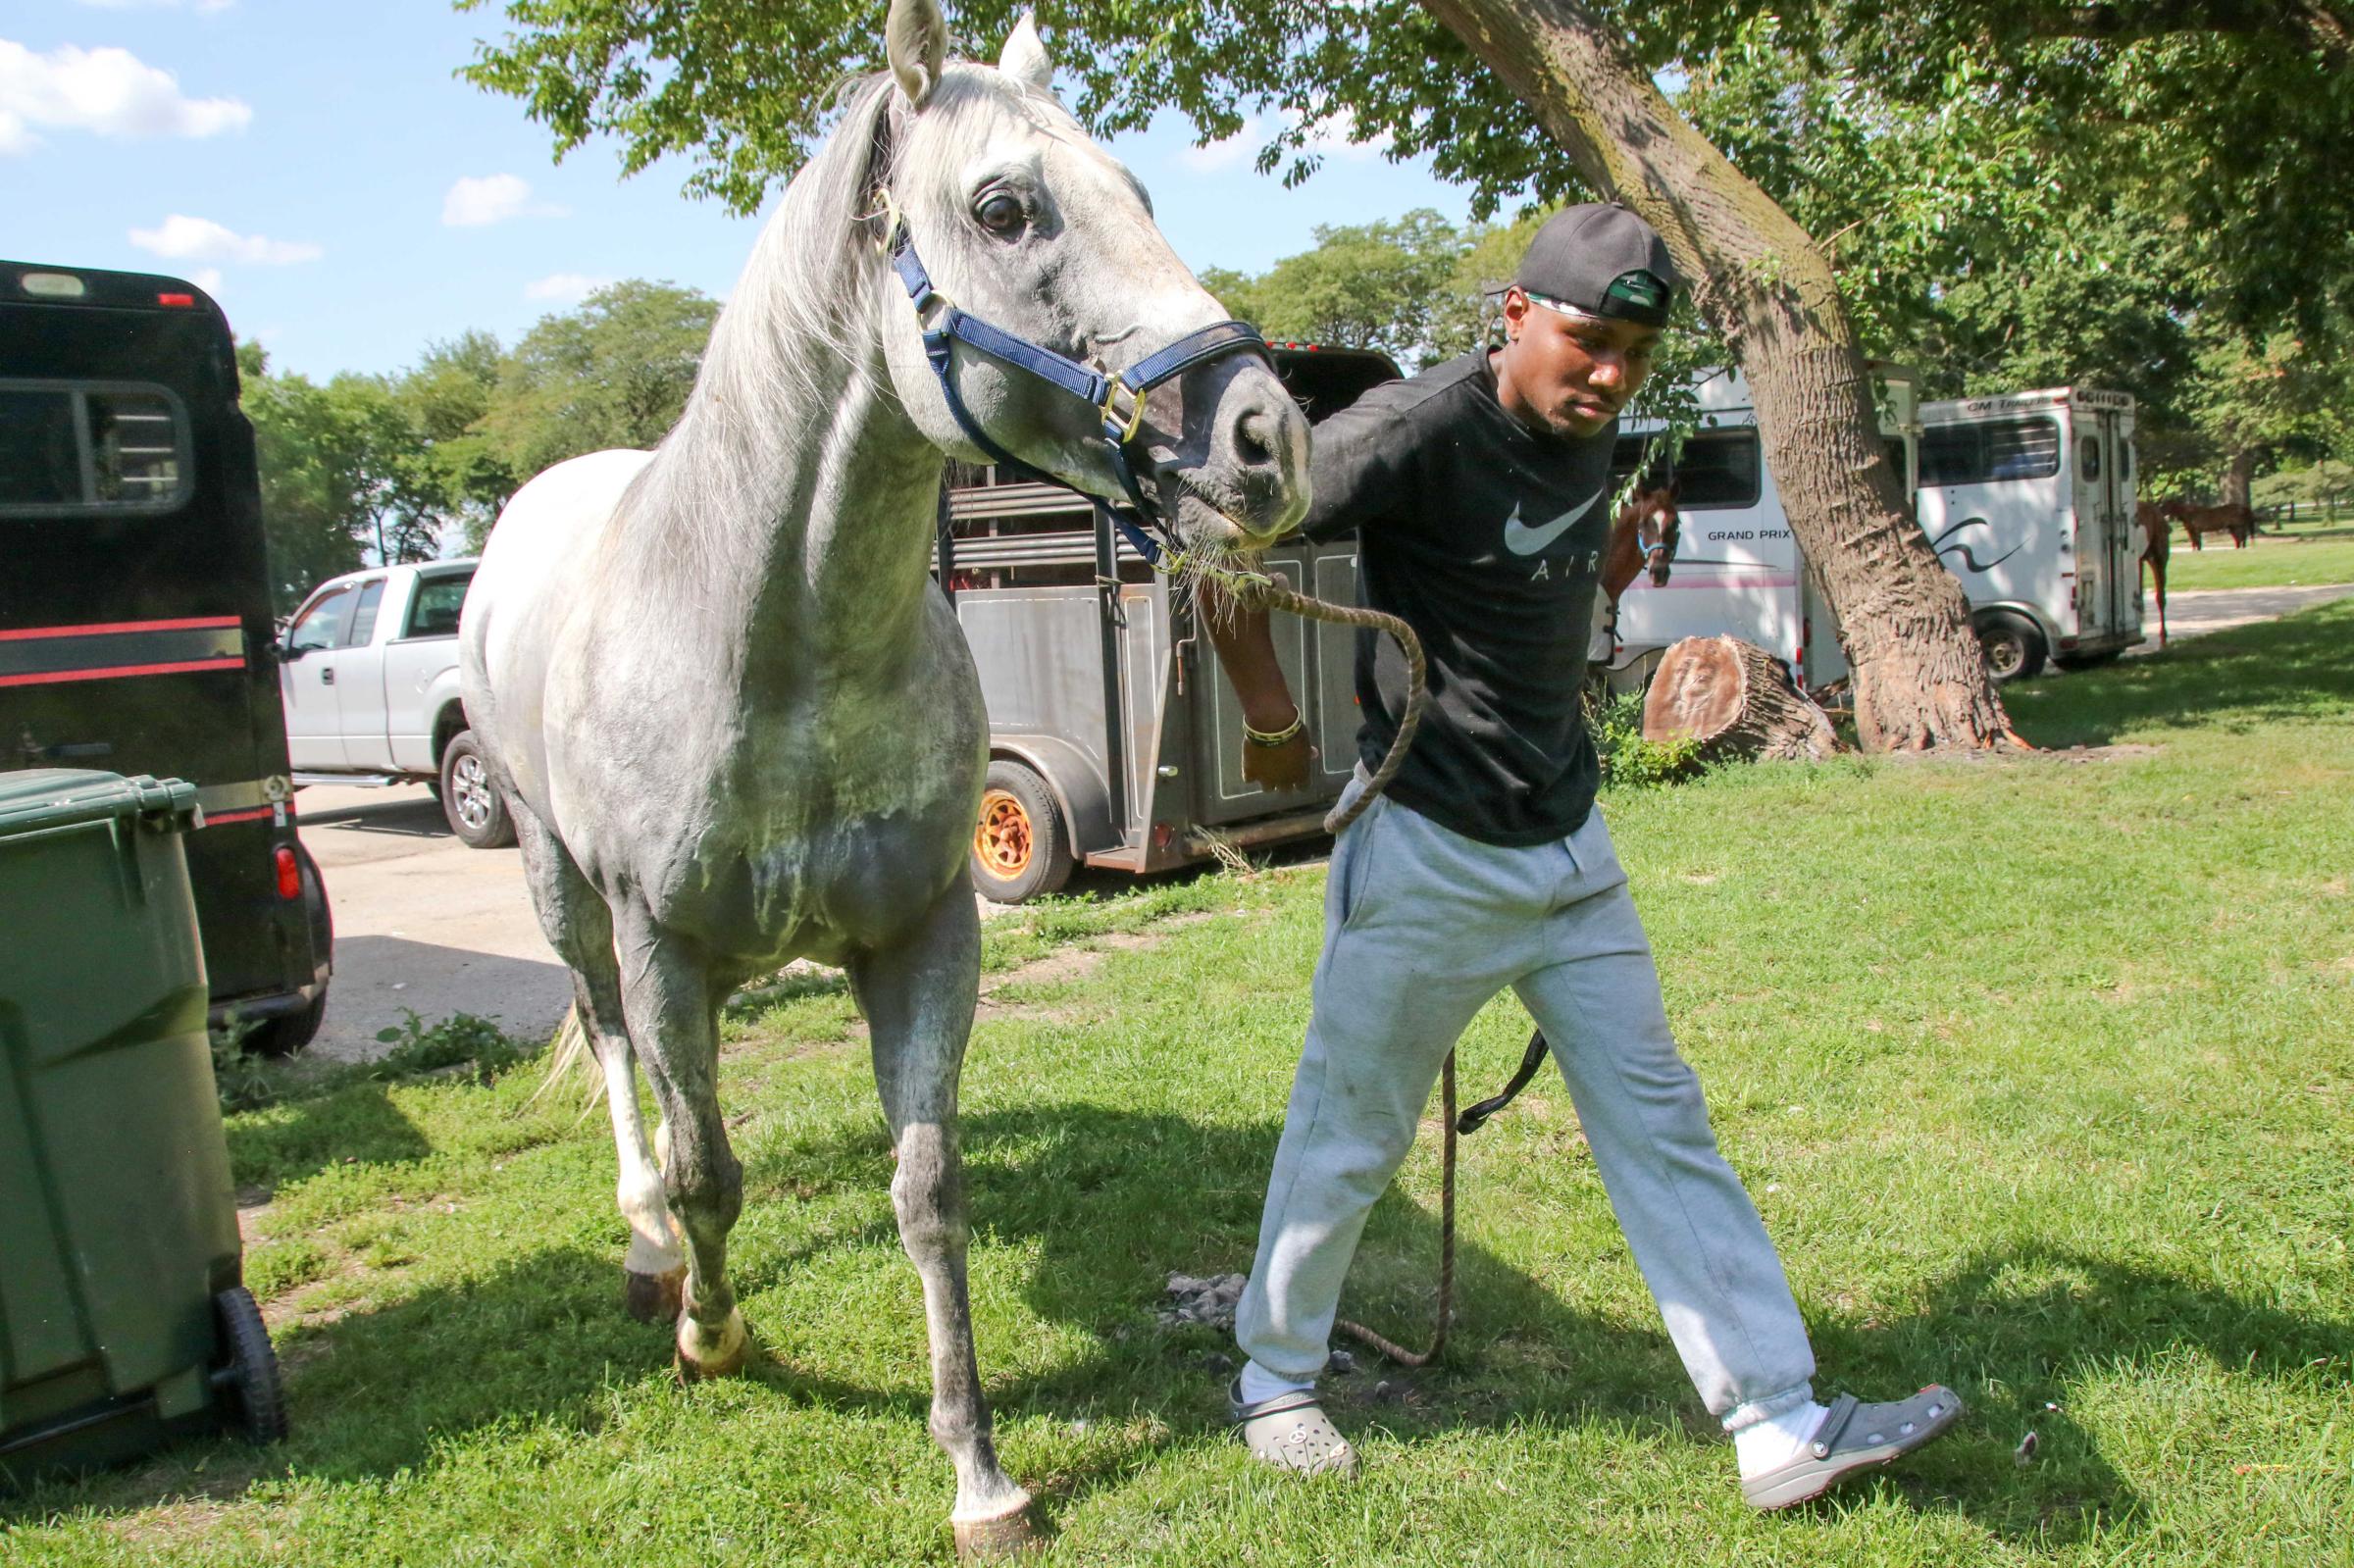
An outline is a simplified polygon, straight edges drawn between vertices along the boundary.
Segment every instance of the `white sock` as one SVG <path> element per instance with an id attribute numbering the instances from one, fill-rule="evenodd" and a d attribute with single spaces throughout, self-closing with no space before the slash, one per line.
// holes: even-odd
<path id="1" fill-rule="evenodd" d="M 1288 1393 L 1313 1389 L 1313 1382 L 1297 1382 L 1281 1378 L 1266 1370 L 1254 1360 L 1247 1362 L 1240 1376 L 1240 1398 L 1244 1404 L 1256 1404 Z"/>
<path id="2" fill-rule="evenodd" d="M 1789 1462 L 1811 1440 L 1828 1413 L 1827 1406 L 1812 1401 L 1744 1428 L 1733 1434 L 1739 1472 L 1746 1480 Z"/>

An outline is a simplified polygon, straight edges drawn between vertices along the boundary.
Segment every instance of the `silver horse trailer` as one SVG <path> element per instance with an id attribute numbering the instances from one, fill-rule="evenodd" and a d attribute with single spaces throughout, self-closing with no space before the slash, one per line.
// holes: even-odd
<path id="1" fill-rule="evenodd" d="M 1243 718 L 1235 695 L 1188 602 L 1119 533 L 1100 506 L 1058 488 L 957 464 L 936 553 L 936 572 L 952 599 L 979 671 L 992 725 L 991 763 L 971 857 L 974 885 L 993 900 L 1012 903 L 1059 889 L 1078 864 L 1148 874 L 1211 857 L 1219 844 L 1244 848 L 1312 835 L 1356 764 L 1355 632 L 1277 615 L 1272 631 L 1291 689 L 1299 698 L 1318 758 L 1305 787 L 1273 793 L 1242 779 Z M 1272 353 L 1287 386 L 1314 420 L 1327 416 L 1400 372 L 1379 352 L 1278 343 Z M 1295 533 L 1268 551 L 1263 564 L 1314 597 L 1356 603 L 1356 548 L 1353 538 L 1320 545 Z"/>

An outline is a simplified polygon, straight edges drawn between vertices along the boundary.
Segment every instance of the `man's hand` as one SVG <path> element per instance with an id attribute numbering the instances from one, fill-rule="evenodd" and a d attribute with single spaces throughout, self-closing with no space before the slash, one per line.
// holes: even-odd
<path id="1" fill-rule="evenodd" d="M 1304 729 L 1280 745 L 1268 746 L 1246 739 L 1243 744 L 1242 771 L 1245 780 L 1270 791 L 1279 791 L 1304 787 L 1309 781 L 1315 751 Z"/>

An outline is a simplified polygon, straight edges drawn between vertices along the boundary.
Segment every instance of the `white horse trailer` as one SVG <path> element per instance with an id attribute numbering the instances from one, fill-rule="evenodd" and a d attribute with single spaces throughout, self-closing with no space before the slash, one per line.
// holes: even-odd
<path id="1" fill-rule="evenodd" d="M 1834 619 L 1783 512 L 1772 475 L 1764 460 L 1757 416 L 1745 379 L 1736 372 L 1710 375 L 1695 387 L 1703 418 L 1671 465 L 1644 464 L 1650 443 L 1663 428 L 1656 422 L 1630 422 L 1618 439 L 1612 477 L 1621 481 L 1640 468 L 1675 479 L 1681 529 L 1670 580 L 1662 587 L 1639 574 L 1619 601 L 1614 622 L 1599 621 L 1593 661 L 1607 668 L 1613 690 L 1640 689 L 1667 647 L 1687 637 L 1729 634 L 1773 653 L 1788 665 L 1801 687 L 1817 688 L 1848 673 Z M 1898 419 L 1882 426 L 1896 457 L 1909 461 L 1902 399 L 1892 396 Z M 1909 391 L 1909 377 L 1896 371 L 1887 378 L 1893 394 Z"/>
<path id="2" fill-rule="evenodd" d="M 1940 558 L 1961 582 L 1996 680 L 2033 676 L 2049 656 L 2064 668 L 2079 668 L 2111 659 L 2142 640 L 2139 558 L 2144 544 L 2135 516 L 2134 403 L 2128 394 L 2077 387 L 1923 404 L 1917 515 Z"/>

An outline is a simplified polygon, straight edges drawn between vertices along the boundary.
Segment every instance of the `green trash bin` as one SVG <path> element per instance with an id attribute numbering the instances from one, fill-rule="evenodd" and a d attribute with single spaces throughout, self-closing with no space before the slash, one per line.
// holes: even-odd
<path id="1" fill-rule="evenodd" d="M 206 1031 L 207 986 L 181 835 L 197 826 L 193 785 L 74 770 L 0 773 L 0 1490 L 58 1468 L 81 1468 L 131 1456 L 179 1434 L 228 1424 L 259 1442 L 282 1437 L 285 1419 L 275 1360 L 255 1303 L 241 1285 L 241 1246 Z"/>

